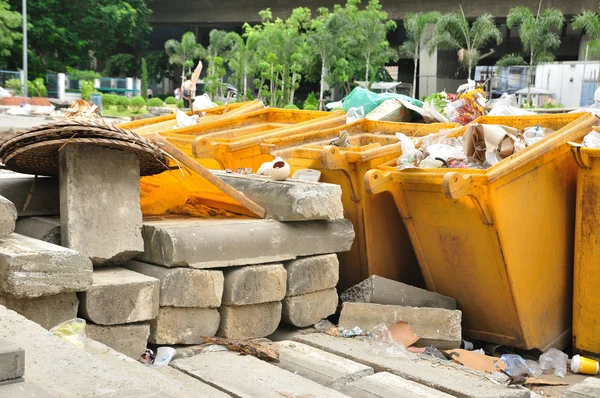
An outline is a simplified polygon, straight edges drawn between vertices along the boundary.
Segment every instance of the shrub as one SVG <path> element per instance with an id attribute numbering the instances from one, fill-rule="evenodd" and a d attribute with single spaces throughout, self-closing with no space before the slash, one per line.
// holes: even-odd
<path id="1" fill-rule="evenodd" d="M 333 111 L 344 111 L 344 108 L 342 107 L 336 107 L 331 110 Z"/>
<path id="2" fill-rule="evenodd" d="M 6 88 L 13 91 L 15 95 L 22 95 L 22 90 L 23 92 L 21 81 L 18 79 L 10 79 L 5 82 L 5 84 Z"/>
<path id="3" fill-rule="evenodd" d="M 96 92 L 92 82 L 83 80 L 82 82 L 81 80 L 81 95 L 83 99 L 90 100 L 91 95 Z"/>
<path id="4" fill-rule="evenodd" d="M 168 96 L 164 101 L 165 104 L 174 105 L 178 102 L 177 101 L 175 97 L 171 96 Z"/>
<path id="5" fill-rule="evenodd" d="M 141 94 L 144 100 L 147 98 L 148 88 L 148 73 L 146 61 L 143 57 L 141 63 L 141 89 L 142 93 Z"/>
<path id="6" fill-rule="evenodd" d="M 102 96 L 102 100 L 103 106 L 107 106 L 107 107 L 111 106 L 115 106 L 117 103 L 117 97 L 119 96 L 112 94 L 103 94 Z"/>
<path id="7" fill-rule="evenodd" d="M 177 108 L 182 109 L 185 107 L 184 100 L 182 99 L 180 100 L 178 100 L 176 106 L 177 104 Z"/>
<path id="8" fill-rule="evenodd" d="M 303 109 L 307 110 L 307 106 L 313 106 L 315 107 L 315 111 L 318 106 L 318 101 L 314 92 L 311 92 L 307 97 L 303 105 Z"/>
<path id="9" fill-rule="evenodd" d="M 28 95 L 31 96 L 46 97 L 47 95 L 47 88 L 46 90 L 44 79 L 40 78 L 38 78 L 33 81 L 28 81 L 27 86 L 28 84 Z"/>
<path id="10" fill-rule="evenodd" d="M 225 104 L 221 101 L 214 101 L 214 102 L 217 106 L 221 106 Z"/>
<path id="11" fill-rule="evenodd" d="M 129 107 L 130 103 L 130 101 L 128 97 L 124 96 L 117 96 L 116 101 L 117 109 L 120 111 L 124 111 Z"/>
<path id="12" fill-rule="evenodd" d="M 163 101 L 159 98 L 152 98 L 147 101 L 147 106 L 154 107 L 158 107 L 163 106 Z"/>
<path id="13" fill-rule="evenodd" d="M 254 99 L 253 95 L 248 91 L 246 95 L 248 101 L 253 101 Z"/>
<path id="14" fill-rule="evenodd" d="M 146 102 L 143 97 L 139 96 L 136 96 L 131 100 L 130 105 L 134 112 L 139 113 L 146 104 Z"/>
<path id="15" fill-rule="evenodd" d="M 292 104 L 287 104 L 289 105 L 284 106 L 284 109 L 299 110 L 299 109 L 296 105 Z"/>
<path id="16" fill-rule="evenodd" d="M 313 105 L 304 105 L 304 110 L 316 111 L 317 110 L 317 106 Z"/>

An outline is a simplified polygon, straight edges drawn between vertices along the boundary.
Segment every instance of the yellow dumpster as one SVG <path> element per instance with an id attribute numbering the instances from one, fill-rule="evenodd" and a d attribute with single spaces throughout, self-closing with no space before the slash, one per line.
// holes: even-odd
<path id="1" fill-rule="evenodd" d="M 366 189 L 373 193 L 390 192 L 408 231 L 428 289 L 455 298 L 463 314 L 463 332 L 466 337 L 526 349 L 568 346 L 570 338 L 576 165 L 569 152 L 568 141 L 581 140 L 598 121 L 591 113 L 518 117 L 482 117 L 475 121 L 482 124 L 500 124 L 522 129 L 539 124 L 557 131 L 539 142 L 503 160 L 486 170 L 466 169 L 406 169 L 398 172 L 393 161 L 368 172 L 365 177 Z"/>
<path id="2" fill-rule="evenodd" d="M 361 281 L 371 275 L 377 275 L 419 286 L 423 286 L 423 279 L 405 228 L 397 212 L 391 195 L 387 192 L 377 195 L 367 195 L 364 186 L 364 174 L 370 169 L 398 157 L 401 153 L 401 147 L 394 133 L 401 132 L 408 136 L 423 136 L 456 126 L 456 124 L 426 124 L 381 122 L 362 119 L 348 125 L 303 134 L 264 140 L 260 147 L 263 152 L 286 159 L 294 171 L 305 168 L 319 170 L 321 174 L 321 181 L 340 185 L 342 189 L 342 199 L 345 217 L 353 223 L 356 236 L 351 251 L 338 254 L 340 262 L 340 280 L 338 284 L 339 289 L 343 290 Z M 342 131 L 348 133 L 351 147 L 338 147 L 329 145 L 330 141 L 338 137 Z"/>
<path id="3" fill-rule="evenodd" d="M 578 352 L 600 355 L 600 296 L 597 290 L 600 285 L 600 246 L 598 242 L 598 227 L 600 223 L 600 149 L 587 148 L 575 145 L 571 148 L 578 167 L 575 226 L 573 297 L 573 347 Z"/>

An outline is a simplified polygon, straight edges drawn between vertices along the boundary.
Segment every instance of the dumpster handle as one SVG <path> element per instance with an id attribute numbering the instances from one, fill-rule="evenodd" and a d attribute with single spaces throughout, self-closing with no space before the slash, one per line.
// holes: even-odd
<path id="1" fill-rule="evenodd" d="M 583 169 L 591 169 L 591 166 L 584 160 L 589 159 L 587 155 L 581 152 L 581 148 L 584 148 L 583 145 L 571 142 L 568 142 L 568 144 L 571 148 L 571 152 L 574 159 L 578 166 Z"/>
<path id="2" fill-rule="evenodd" d="M 475 188 L 472 184 L 472 176 L 469 175 L 465 176 L 463 174 L 456 172 L 449 172 L 444 175 L 442 182 L 442 188 L 445 197 L 449 199 L 458 199 L 464 196 L 469 196 L 479 213 L 482 222 L 486 225 L 494 225 L 493 218 L 491 209 L 487 206 L 487 202 L 480 197 L 483 193 L 481 188 Z"/>

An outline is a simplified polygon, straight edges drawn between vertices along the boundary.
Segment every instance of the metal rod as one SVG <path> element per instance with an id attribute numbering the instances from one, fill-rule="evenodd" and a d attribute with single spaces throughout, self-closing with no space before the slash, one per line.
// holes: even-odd
<path id="1" fill-rule="evenodd" d="M 23 3 L 22 17 L 23 15 L 23 74 L 24 78 L 23 83 L 23 94 L 26 99 L 28 96 L 28 89 L 27 85 L 28 79 L 28 55 L 27 51 L 28 47 L 27 40 L 27 0 L 23 0 L 22 5 Z"/>

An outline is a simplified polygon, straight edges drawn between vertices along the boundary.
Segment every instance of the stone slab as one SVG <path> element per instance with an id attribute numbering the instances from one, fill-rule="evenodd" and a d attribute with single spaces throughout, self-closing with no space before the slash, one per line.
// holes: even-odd
<path id="1" fill-rule="evenodd" d="M 300 328 L 285 324 L 286 323 L 281 323 L 275 331 L 271 335 L 267 336 L 268 339 L 274 342 L 284 341 L 289 340 L 294 340 L 297 335 L 304 334 L 310 334 L 315 333 L 318 331 L 313 327 Z"/>
<path id="2" fill-rule="evenodd" d="M 16 173 L 0 173 L 0 195 L 11 201 L 15 206 L 19 217 L 30 216 L 56 216 L 60 214 L 59 190 L 58 178 L 50 177 L 36 177 L 32 175 L 28 175 Z M 29 202 L 25 208 L 29 195 L 30 197 Z"/>
<path id="3" fill-rule="evenodd" d="M 305 327 L 313 325 L 325 318 L 335 313 L 338 305 L 338 297 L 336 289 L 334 288 L 298 296 L 287 297 L 283 300 L 282 321 L 291 325 L 299 327 Z"/>
<path id="4" fill-rule="evenodd" d="M 35 384 L 28 381 L 20 380 L 17 382 L 4 382 L 0 383 L 0 398 L 51 398 L 53 397 L 44 390 Z"/>
<path id="5" fill-rule="evenodd" d="M 60 218 L 56 217 L 22 217 L 17 220 L 15 232 L 26 236 L 40 240 L 57 245 L 61 245 L 61 241 Z"/>
<path id="6" fill-rule="evenodd" d="M 130 324 L 109 326 L 97 325 L 91 323 L 87 323 L 86 328 L 86 333 L 88 338 L 95 340 L 135 360 L 139 360 L 146 349 L 150 330 L 150 326 L 146 323 Z"/>
<path id="7" fill-rule="evenodd" d="M 218 329 L 220 324 L 221 317 L 217 309 L 196 308 L 160 307 L 157 318 L 150 322 L 150 331 L 149 342 L 157 344 L 198 344 L 203 343 L 202 336 L 214 336 Z"/>
<path id="8" fill-rule="evenodd" d="M 47 329 L 49 329 L 63 322 L 77 317 L 79 301 L 75 292 L 65 293 L 28 299 L 19 299 L 6 296 L 0 296 L 0 304 L 18 313 Z"/>
<path id="9" fill-rule="evenodd" d="M 343 386 L 347 384 L 373 374 L 372 368 L 356 362 L 301 343 L 290 341 L 283 341 L 281 342 L 266 344 L 279 352 L 279 363 L 274 363 L 274 365 L 281 368 L 316 382 L 322 385 L 338 390 Z"/>
<path id="10" fill-rule="evenodd" d="M 381 372 L 368 376 L 347 384 L 341 388 L 341 391 L 354 398 L 395 398 L 399 397 L 408 398 L 450 398 L 454 396 L 445 393 L 397 376 L 387 372 Z"/>
<path id="11" fill-rule="evenodd" d="M 143 230 L 144 244 L 144 253 L 138 256 L 140 260 L 169 267 L 215 268 L 268 263 L 294 259 L 300 256 L 341 252 L 350 250 L 354 237 L 353 224 L 347 220 L 325 221 L 310 221 L 287 223 L 264 219 L 183 219 L 181 220 L 156 220 L 145 222 Z"/>
<path id="12" fill-rule="evenodd" d="M 247 197 L 265 209 L 266 217 L 281 221 L 329 220 L 344 219 L 344 214 L 341 199 L 342 192 L 340 185 L 299 181 L 295 180 L 275 181 L 269 178 L 226 173 L 222 171 L 212 171 L 222 180 L 241 192 Z"/>
<path id="13" fill-rule="evenodd" d="M 342 309 L 339 320 L 339 328 L 350 328 L 357 326 L 365 330 L 371 330 L 382 324 L 389 326 L 400 321 L 407 322 L 420 338 L 415 345 L 422 346 L 432 345 L 440 349 L 448 349 L 459 348 L 462 340 L 461 323 L 462 315 L 460 311 L 437 308 L 421 308 L 363 303 L 344 303 Z"/>
<path id="14" fill-rule="evenodd" d="M 286 271 L 282 264 L 269 264 L 267 265 L 260 265 L 243 267 L 225 270 L 224 275 L 225 280 L 223 298 L 223 305 L 232 305 L 230 306 L 257 304 L 278 301 L 282 300 L 285 296 L 286 292 Z"/>
<path id="15" fill-rule="evenodd" d="M 340 296 L 341 302 L 357 302 L 390 305 L 398 305 L 414 307 L 432 307 L 443 308 L 453 310 L 457 309 L 456 300 L 452 298 L 386 278 L 374 275 L 343 292 Z"/>
<path id="16" fill-rule="evenodd" d="M 92 259 L 95 266 L 104 265 L 120 265 L 132 258 L 143 250 L 143 241 L 141 236 L 142 216 L 140 207 L 139 162 L 135 155 L 127 152 L 90 145 L 67 145 L 59 153 L 59 175 L 61 218 L 61 240 L 63 245 L 81 252 Z"/>
<path id="17" fill-rule="evenodd" d="M 570 387 L 564 392 L 563 397 L 566 398 L 595 398 L 600 397 L 600 379 L 593 377 L 588 377 L 581 382 L 577 383 Z"/>
<path id="18" fill-rule="evenodd" d="M 104 325 L 112 325 L 145 321 L 156 318 L 159 306 L 159 280 L 154 278 L 119 267 L 110 266 L 94 270 L 93 283 L 87 292 L 78 293 L 80 303 L 79 310 L 80 316 L 97 324 Z"/>
<path id="19" fill-rule="evenodd" d="M 28 353 L 25 365 L 26 380 L 42 387 L 46 392 L 55 397 L 73 398 L 98 396 L 118 398 L 165 397 L 187 398 L 196 396 L 222 398 L 228 396 L 190 377 L 186 383 L 146 366 L 98 342 L 88 339 L 84 350 L 69 342 L 51 335 L 44 328 L 5 308 L 0 306 L 0 338 L 10 339 Z M 52 366 L 48 366 L 51 358 Z"/>
<path id="20" fill-rule="evenodd" d="M 30 298 L 67 292 L 84 291 L 92 284 L 92 265 L 88 258 L 75 251 L 18 234 L 11 234 L 10 236 L 0 241 L 0 294 L 4 296 L 11 296 L 17 298 Z"/>
<path id="21" fill-rule="evenodd" d="M 283 263 L 287 273 L 287 296 L 297 296 L 315 292 L 336 287 L 339 279 L 339 262 L 336 254 L 326 254 L 317 256 L 305 257 Z"/>
<path id="22" fill-rule="evenodd" d="M 449 361 L 443 361 L 421 355 L 408 354 L 408 358 L 402 358 L 383 355 L 379 346 L 371 341 L 360 338 L 347 338 L 335 337 L 324 334 L 310 334 L 296 337 L 297 341 L 355 361 L 371 367 L 377 372 L 387 372 L 443 392 L 448 394 L 465 398 L 529 398 L 529 391 L 511 388 L 495 384 L 483 373 Z"/>
<path id="23" fill-rule="evenodd" d="M 233 339 L 250 339 L 254 338 L 265 337 L 271 334 L 276 330 L 281 318 L 282 304 L 278 301 L 276 302 L 249 305 L 245 306 L 222 306 L 219 310 L 221 317 L 221 322 L 217 334 L 218 336 Z"/>
<path id="24" fill-rule="evenodd" d="M 208 308 L 217 308 L 221 305 L 222 301 L 224 282 L 223 272 L 219 270 L 199 270 L 179 267 L 173 268 L 168 268 L 133 260 L 131 260 L 123 266 L 136 272 L 159 279 L 160 281 L 160 306 L 179 307 Z"/>
<path id="25" fill-rule="evenodd" d="M 346 395 L 295 374 L 279 368 L 271 364 L 251 356 L 241 356 L 237 353 L 231 352 L 209 352 L 188 358 L 180 359 L 173 361 L 171 366 L 212 386 L 226 392 L 236 397 L 259 397 L 263 398 L 302 397 L 315 397 L 324 398 L 347 397 Z"/>
<path id="26" fill-rule="evenodd" d="M 4 339 L 0 339 L 0 382 L 3 381 L 21 378 L 24 374 L 25 362 L 25 351 L 20 347 L 9 341 Z"/>
<path id="27" fill-rule="evenodd" d="M 11 234 L 15 229 L 15 224 L 17 217 L 17 212 L 14 204 L 9 200 L 1 196 L 0 197 L 0 238 L 3 238 Z"/>

